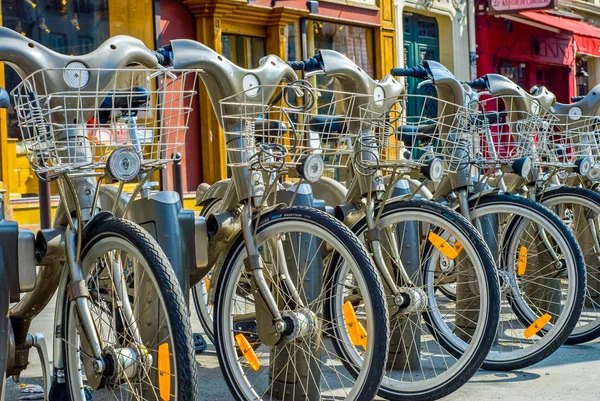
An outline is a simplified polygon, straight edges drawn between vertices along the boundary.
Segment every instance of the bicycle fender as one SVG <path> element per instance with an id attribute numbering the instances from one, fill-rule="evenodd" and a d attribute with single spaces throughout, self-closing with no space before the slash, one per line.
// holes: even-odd
<path id="1" fill-rule="evenodd" d="M 202 184 L 199 185 L 196 191 L 196 206 L 199 206 L 212 199 L 224 199 L 227 189 L 230 184 L 231 179 L 222 179 L 224 180 L 219 181 L 207 188 L 206 189 L 206 185 Z"/>

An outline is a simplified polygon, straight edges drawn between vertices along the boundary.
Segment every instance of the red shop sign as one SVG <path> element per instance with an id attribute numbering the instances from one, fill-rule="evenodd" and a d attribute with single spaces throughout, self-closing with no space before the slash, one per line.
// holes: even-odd
<path id="1" fill-rule="evenodd" d="M 517 13 L 521 11 L 532 10 L 553 9 L 557 6 L 558 0 L 488 0 L 489 14 L 504 14 Z"/>

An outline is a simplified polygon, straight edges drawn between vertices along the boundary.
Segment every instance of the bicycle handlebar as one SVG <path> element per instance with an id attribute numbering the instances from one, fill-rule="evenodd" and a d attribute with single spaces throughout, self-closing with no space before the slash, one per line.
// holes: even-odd
<path id="1" fill-rule="evenodd" d="M 415 67 L 409 68 L 395 68 L 391 69 L 390 74 L 394 76 L 413 77 L 422 79 L 427 78 L 428 74 L 427 70 L 421 65 Z"/>
<path id="2" fill-rule="evenodd" d="M 316 54 L 314 57 L 300 61 L 287 61 L 287 64 L 293 69 L 297 71 L 310 72 L 321 70 L 323 67 L 322 62 L 322 58 L 320 54 Z"/>
<path id="3" fill-rule="evenodd" d="M 170 45 L 169 45 L 162 47 L 154 52 L 155 56 L 157 57 L 158 61 L 161 66 L 167 66 L 171 64 L 172 64 L 172 49 Z"/>
<path id="4" fill-rule="evenodd" d="M 472 88 L 478 90 L 483 90 L 488 89 L 488 84 L 487 80 L 483 77 L 469 82 L 465 82 L 465 84 L 466 84 Z"/>

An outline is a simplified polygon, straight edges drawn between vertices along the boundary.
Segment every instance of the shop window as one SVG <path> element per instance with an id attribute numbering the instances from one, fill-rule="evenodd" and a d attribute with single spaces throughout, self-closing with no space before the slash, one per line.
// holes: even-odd
<path id="1" fill-rule="evenodd" d="M 527 87 L 526 86 L 525 78 L 526 74 L 526 64 L 522 63 L 514 62 L 507 60 L 501 60 L 500 62 L 499 73 L 504 76 L 508 78 L 523 88 Z"/>
<path id="2" fill-rule="evenodd" d="M 259 66 L 260 59 L 266 55 L 266 42 L 265 38 L 240 35 L 226 34 L 222 34 L 222 55 L 234 63 L 244 68 L 255 68 Z"/>
<path id="3" fill-rule="evenodd" d="M 321 49 L 328 49 L 335 50 L 345 55 L 359 66 L 370 75 L 374 77 L 374 62 L 375 58 L 373 46 L 373 29 L 361 27 L 317 21 L 308 21 L 307 32 L 307 36 L 309 56 L 312 56 L 317 51 Z"/>
<path id="4" fill-rule="evenodd" d="M 297 28 L 296 24 L 292 23 L 287 25 L 286 31 L 287 49 L 286 60 L 294 61 L 299 60 L 301 56 L 297 50 L 299 48 L 298 43 L 298 35 Z"/>
<path id="5" fill-rule="evenodd" d="M 38 42 L 60 53 L 75 55 L 91 52 L 109 37 L 108 10 L 108 0 L 1 0 L 2 25 Z M 5 65 L 5 80 L 0 84 L 10 91 L 22 80 L 9 66 Z M 7 112 L 8 137 L 15 139 L 20 139 L 20 131 L 17 126 L 16 117 L 12 108 Z M 34 195 L 38 185 L 18 181 L 17 185 L 23 195 Z M 18 168 L 27 168 L 27 163 L 24 159 L 24 149 L 17 145 L 17 157 Z"/>

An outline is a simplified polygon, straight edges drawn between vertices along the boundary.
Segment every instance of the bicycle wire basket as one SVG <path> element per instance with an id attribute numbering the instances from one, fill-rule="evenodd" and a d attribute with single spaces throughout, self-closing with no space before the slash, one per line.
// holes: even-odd
<path id="1" fill-rule="evenodd" d="M 326 170 L 345 167 L 352 153 L 352 143 L 356 137 L 360 118 L 346 111 L 354 110 L 357 94 L 314 88 L 305 80 L 293 85 L 260 85 L 220 100 L 220 118 L 226 141 L 227 163 L 228 167 L 244 167 L 269 172 L 287 171 L 300 164 L 309 155 L 319 155 L 322 159 Z"/>
<path id="2" fill-rule="evenodd" d="M 485 96 L 472 101 L 469 107 L 472 111 L 470 123 L 472 136 L 471 141 L 472 148 L 471 157 L 471 163 L 482 168 L 499 168 L 503 166 L 510 166 L 519 159 L 529 158 L 535 164 L 539 165 L 546 160 L 544 156 L 547 151 L 549 134 L 552 130 L 555 123 L 555 119 L 548 110 L 533 101 L 527 110 L 523 106 L 523 98 L 515 96 Z"/>
<path id="3" fill-rule="evenodd" d="M 402 94 L 388 111 L 380 114 L 372 104 L 381 100 L 375 100 L 361 107 L 362 128 L 359 140 L 361 151 L 357 153 L 357 169 L 366 171 L 403 169 L 407 170 L 424 167 L 434 158 L 440 158 L 443 162 L 445 172 L 452 173 L 468 167 L 467 163 L 471 145 L 469 141 L 472 127 L 469 123 L 473 112 L 466 107 L 425 95 Z"/>
<path id="4" fill-rule="evenodd" d="M 133 148 L 140 157 L 142 170 L 160 167 L 177 157 L 177 153 L 183 151 L 191 106 L 195 93 L 197 74 L 192 71 L 138 68 L 106 69 L 84 69 L 65 68 L 39 70 L 27 77 L 11 92 L 22 137 L 32 169 L 39 175 L 49 179 L 67 173 L 94 174 L 97 170 L 105 168 L 107 160 L 111 153 L 120 148 Z"/>
<path id="5" fill-rule="evenodd" d="M 553 114 L 555 122 L 553 131 L 549 133 L 547 143 L 547 158 L 562 166 L 571 167 L 579 160 L 589 157 L 597 164 L 600 163 L 600 116 L 583 115 L 576 109 L 567 114 Z"/>

